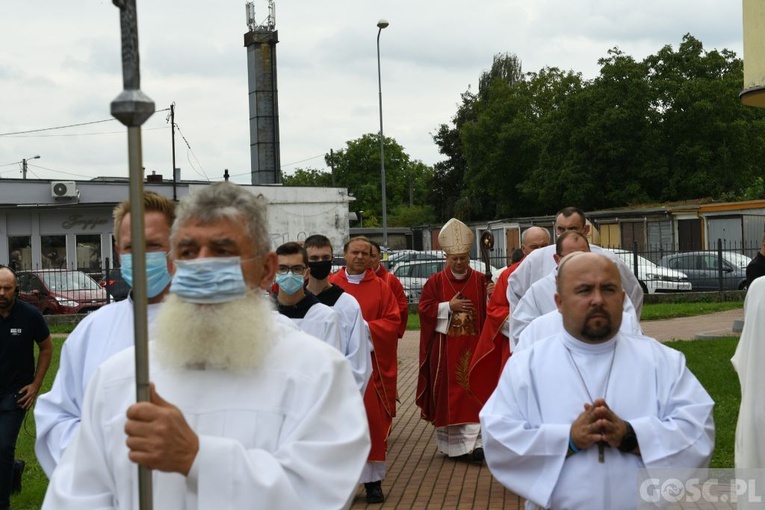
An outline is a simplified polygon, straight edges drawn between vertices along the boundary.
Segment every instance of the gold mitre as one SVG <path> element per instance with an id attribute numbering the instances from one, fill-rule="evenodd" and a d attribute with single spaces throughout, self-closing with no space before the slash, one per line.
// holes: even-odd
<path id="1" fill-rule="evenodd" d="M 455 218 L 451 218 L 442 228 L 439 233 L 438 238 L 439 244 L 442 250 L 448 255 L 460 254 L 465 253 L 469 253 L 474 240 L 474 235 L 470 228 L 462 222 Z"/>

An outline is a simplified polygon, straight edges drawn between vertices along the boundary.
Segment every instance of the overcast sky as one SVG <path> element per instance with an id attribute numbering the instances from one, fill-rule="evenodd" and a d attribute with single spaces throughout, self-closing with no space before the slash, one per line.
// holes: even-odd
<path id="1" fill-rule="evenodd" d="M 741 0 L 645 0 L 641 2 L 612 0 L 391 0 L 372 2 L 365 0 L 276 0 L 277 51 L 282 171 L 290 174 L 297 168 L 325 169 L 324 153 L 345 147 L 345 142 L 379 130 L 376 42 L 378 20 L 385 17 L 391 25 L 380 35 L 385 135 L 396 139 L 411 157 L 430 165 L 442 159 L 430 135 L 454 116 L 461 94 L 471 85 L 475 91 L 480 73 L 489 68 L 496 52 L 514 52 L 522 62 L 524 71 L 537 71 L 546 66 L 575 70 L 592 79 L 598 72 L 597 60 L 615 46 L 639 60 L 670 43 L 675 49 L 686 32 L 701 40 L 706 50 L 727 48 L 742 56 Z M 184 179 L 220 180 L 227 167 L 235 182 L 250 183 L 247 71 L 243 34 L 247 31 L 244 0 L 138 0 L 142 90 L 163 110 L 176 103 L 176 158 Z M 108 105 L 122 91 L 119 10 L 109 0 L 1 0 L 0 21 L 0 134 L 111 119 Z M 0 136 L 0 178 L 21 178 L 21 158 L 41 157 L 29 162 L 30 178 L 76 180 L 102 176 L 128 176 L 125 128 L 115 120 L 86 126 L 21 135 Z M 172 157 L 168 112 L 159 110 L 143 127 L 144 167 L 171 179 Z M 259 23 L 267 19 L 267 0 L 256 0 L 255 9 Z"/>

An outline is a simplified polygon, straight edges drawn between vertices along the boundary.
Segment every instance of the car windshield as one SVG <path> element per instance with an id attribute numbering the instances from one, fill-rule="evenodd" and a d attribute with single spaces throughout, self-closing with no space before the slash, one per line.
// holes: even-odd
<path id="1" fill-rule="evenodd" d="M 724 258 L 737 267 L 746 267 L 751 260 L 750 258 L 742 254 L 737 253 L 733 252 L 724 252 Z"/>
<path id="2" fill-rule="evenodd" d="M 633 267 L 633 253 L 629 252 L 616 252 L 619 257 L 630 267 Z M 653 268 L 657 266 L 654 263 L 647 259 L 639 255 L 637 258 L 639 266 L 644 266 L 648 268 Z"/>
<path id="3" fill-rule="evenodd" d="M 76 271 L 57 271 L 48 273 L 41 273 L 40 276 L 45 282 L 47 286 L 51 291 L 56 292 L 83 290 L 99 290 L 100 288 L 94 280 L 84 273 Z"/>

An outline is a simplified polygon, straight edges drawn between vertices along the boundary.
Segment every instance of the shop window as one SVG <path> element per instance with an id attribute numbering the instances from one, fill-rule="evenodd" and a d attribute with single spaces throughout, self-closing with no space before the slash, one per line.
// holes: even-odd
<path id="1" fill-rule="evenodd" d="M 42 264 L 43 269 L 67 269 L 66 250 L 66 236 L 62 235 L 57 235 L 53 236 L 41 236 Z"/>
<path id="2" fill-rule="evenodd" d="M 32 269 L 32 260 L 31 237 L 29 236 L 8 237 L 9 245 L 9 266 L 16 271 L 27 270 Z"/>
<path id="3" fill-rule="evenodd" d="M 101 236 L 97 234 L 93 235 L 76 235 L 76 242 L 77 269 L 82 271 L 95 277 L 100 277 L 102 272 L 101 257 Z"/>

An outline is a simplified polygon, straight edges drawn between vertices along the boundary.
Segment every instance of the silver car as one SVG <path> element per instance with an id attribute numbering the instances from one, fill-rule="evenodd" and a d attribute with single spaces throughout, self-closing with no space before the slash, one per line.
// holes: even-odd
<path id="1" fill-rule="evenodd" d="M 423 288 L 428 278 L 434 274 L 444 269 L 445 265 L 445 259 L 440 260 L 429 260 L 406 262 L 399 263 L 392 269 L 392 273 L 399 279 L 403 287 L 409 303 L 418 303 Z M 486 268 L 483 262 L 471 259 L 469 262 L 470 267 L 475 270 L 484 273 Z M 490 266 L 493 278 L 496 279 L 500 272 L 496 267 Z"/>
<path id="2" fill-rule="evenodd" d="M 663 256 L 659 265 L 685 273 L 692 284 L 694 291 L 701 291 L 720 290 L 718 266 L 718 253 L 714 251 L 700 251 L 679 253 Z M 751 258 L 736 252 L 722 251 L 722 264 L 723 290 L 742 290 L 746 288 L 746 267 Z"/>
<path id="3" fill-rule="evenodd" d="M 649 260 L 641 256 L 637 256 L 637 277 L 642 289 L 644 293 L 651 294 L 659 292 L 679 292 L 692 290 L 692 284 L 685 273 L 664 267 L 658 266 Z M 628 267 L 634 271 L 634 266 L 633 253 L 629 251 L 620 249 L 607 249 L 616 254 Z"/>

